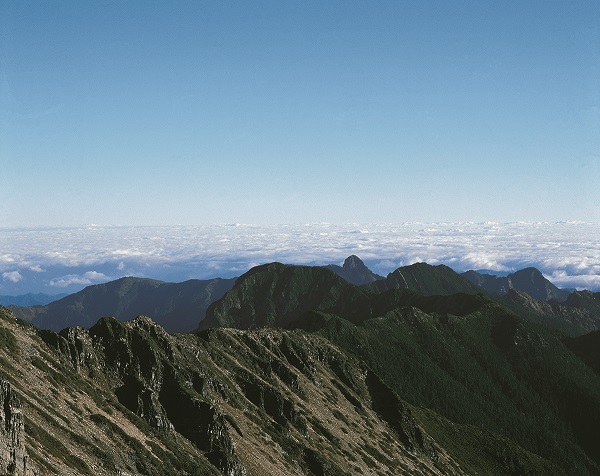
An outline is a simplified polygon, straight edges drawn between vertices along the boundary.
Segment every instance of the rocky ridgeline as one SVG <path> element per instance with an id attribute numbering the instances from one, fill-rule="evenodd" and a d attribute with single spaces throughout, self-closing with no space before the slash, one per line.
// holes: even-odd
<path id="1" fill-rule="evenodd" d="M 416 474 L 461 474 L 459 467 L 426 433 L 412 416 L 410 408 L 371 371 L 321 337 L 294 331 L 267 329 L 244 331 L 229 329 L 212 329 L 196 335 L 170 335 L 148 318 L 140 317 L 125 324 L 107 317 L 90 329 L 67 329 L 58 334 L 48 331 L 40 332 L 44 341 L 59 352 L 62 359 L 84 378 L 92 378 L 103 386 L 112 388 L 119 402 L 161 434 L 178 433 L 194 444 L 221 473 L 231 475 L 260 474 L 393 474 L 408 468 Z"/>

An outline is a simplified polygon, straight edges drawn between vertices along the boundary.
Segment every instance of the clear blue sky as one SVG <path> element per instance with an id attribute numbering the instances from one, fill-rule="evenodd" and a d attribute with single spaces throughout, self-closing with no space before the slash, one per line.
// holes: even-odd
<path id="1" fill-rule="evenodd" d="M 1 1 L 0 10 L 0 226 L 101 224 L 252 223 L 449 221 L 476 220 L 600 220 L 600 1 L 450 1 L 269 1 Z"/>

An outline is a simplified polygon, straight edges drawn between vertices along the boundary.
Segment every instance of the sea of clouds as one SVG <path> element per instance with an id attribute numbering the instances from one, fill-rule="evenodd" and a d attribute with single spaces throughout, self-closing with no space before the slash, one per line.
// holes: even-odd
<path id="1" fill-rule="evenodd" d="M 104 282 L 126 276 L 137 276 L 177 282 L 193 278 L 202 279 L 239 276 L 255 265 L 276 261 L 293 264 L 311 265 L 340 264 L 351 254 L 357 255 L 375 272 L 384 276 L 398 267 L 418 262 L 447 265 L 460 272 L 472 269 L 503 275 L 533 265 L 559 287 L 600 290 L 600 224 L 576 222 L 541 223 L 485 223 L 338 224 L 316 223 L 297 225 L 223 225 L 144 227 L 116 227 L 92 226 L 61 228 L 0 229 L 0 295 L 15 295 L 34 292 L 55 294 L 75 292 L 88 285 Z"/>

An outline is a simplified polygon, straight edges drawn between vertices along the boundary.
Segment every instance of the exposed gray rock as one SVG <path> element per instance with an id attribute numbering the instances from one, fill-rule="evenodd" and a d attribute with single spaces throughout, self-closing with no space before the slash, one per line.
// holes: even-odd
<path id="1" fill-rule="evenodd" d="M 23 475 L 27 473 L 27 455 L 24 444 L 24 422 L 19 398 L 12 389 L 11 384 L 0 377 L 0 472 L 10 474 Z"/>

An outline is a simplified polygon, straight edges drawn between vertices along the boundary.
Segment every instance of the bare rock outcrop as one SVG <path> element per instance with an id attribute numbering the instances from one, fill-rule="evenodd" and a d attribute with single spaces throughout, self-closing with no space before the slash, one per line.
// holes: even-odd
<path id="1" fill-rule="evenodd" d="M 0 377 L 0 473 L 5 473 L 19 475 L 23 475 L 27 474 L 27 456 L 24 444 L 24 423 L 19 399 L 9 383 Z"/>

